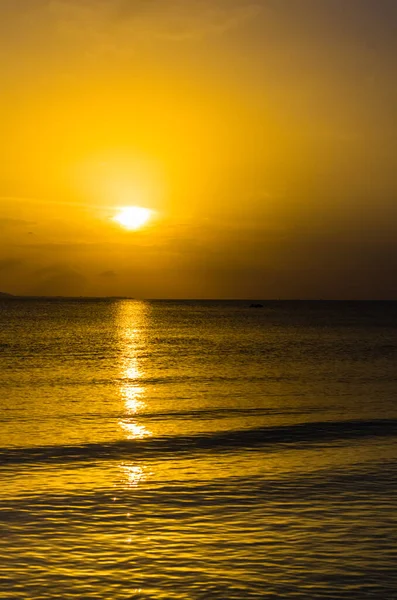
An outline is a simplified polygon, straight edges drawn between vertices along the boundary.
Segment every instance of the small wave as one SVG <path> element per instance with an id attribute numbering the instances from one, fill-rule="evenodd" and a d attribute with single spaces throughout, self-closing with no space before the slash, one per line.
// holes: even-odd
<path id="1" fill-rule="evenodd" d="M 183 411 L 143 412 L 139 414 L 140 421 L 147 420 L 151 422 L 175 420 L 186 420 L 199 419 L 200 421 L 209 420 L 229 419 L 236 417 L 256 418 L 261 416 L 310 415 L 317 412 L 318 413 L 323 411 L 322 407 L 286 408 L 280 411 L 280 408 L 272 408 L 222 408 L 189 410 Z M 125 414 L 120 414 L 121 419 Z"/>
<path id="2" fill-rule="evenodd" d="M 201 452 L 231 452 L 244 449 L 248 450 L 261 449 L 283 445 L 295 445 L 299 447 L 308 444 L 320 444 L 367 437 L 389 437 L 397 435 L 397 419 L 381 419 L 377 420 L 364 420 L 308 423 L 285 426 L 265 427 L 197 435 L 154 438 L 93 444 L 32 447 L 28 448 L 0 448 L 0 466 L 31 463 L 38 464 L 52 462 L 59 463 L 98 460 L 110 460 L 129 459 L 133 457 L 150 458 L 167 455 L 185 455 Z"/>

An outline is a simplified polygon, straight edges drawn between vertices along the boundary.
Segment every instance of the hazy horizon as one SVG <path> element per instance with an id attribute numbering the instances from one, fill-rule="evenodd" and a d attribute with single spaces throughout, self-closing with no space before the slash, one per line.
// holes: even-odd
<path id="1" fill-rule="evenodd" d="M 43 299 L 88 300 L 131 300 L 139 302 L 163 302 L 240 302 L 287 303 L 291 302 L 332 303 L 393 303 L 397 302 L 397 298 L 387 299 L 380 299 L 364 298 L 356 299 L 352 298 L 340 299 L 333 299 L 309 297 L 293 298 L 270 297 L 266 298 L 262 297 L 174 297 L 141 297 L 114 295 L 111 294 L 99 296 L 85 295 L 29 295 L 25 294 L 21 295 L 0 291 L 0 298 L 32 299 L 37 300 Z M 258 308 L 256 305 L 251 308 Z"/>

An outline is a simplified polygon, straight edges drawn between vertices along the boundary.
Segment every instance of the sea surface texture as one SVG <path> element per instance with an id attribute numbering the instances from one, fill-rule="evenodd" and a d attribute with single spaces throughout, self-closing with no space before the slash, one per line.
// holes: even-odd
<path id="1" fill-rule="evenodd" d="M 0 300 L 0 598 L 10 600 L 78 599 L 85 600 L 157 599 L 226 600 L 272 599 L 397 600 L 397 303 L 264 302 L 262 308 L 250 308 L 250 302 L 191 302 L 108 300 Z"/>

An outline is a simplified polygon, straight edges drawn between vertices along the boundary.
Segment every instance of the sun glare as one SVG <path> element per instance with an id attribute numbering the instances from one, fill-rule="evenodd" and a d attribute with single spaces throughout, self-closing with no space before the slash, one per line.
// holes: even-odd
<path id="1" fill-rule="evenodd" d="M 131 230 L 135 230 L 139 229 L 145 225 L 148 221 L 152 215 L 152 211 L 146 208 L 135 206 L 130 206 L 126 207 L 120 208 L 118 214 L 112 219 L 126 229 Z"/>

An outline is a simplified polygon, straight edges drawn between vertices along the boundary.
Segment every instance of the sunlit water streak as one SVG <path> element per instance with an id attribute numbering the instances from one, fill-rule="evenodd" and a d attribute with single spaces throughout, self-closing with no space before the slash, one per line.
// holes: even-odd
<path id="1" fill-rule="evenodd" d="M 71 598 L 82 599 L 233 599 L 268 598 L 305 599 L 397 599 L 396 553 L 397 543 L 397 375 L 397 306 L 392 303 L 266 303 L 262 310 L 249 309 L 249 303 L 140 302 L 132 301 L 80 302 L 79 301 L 0 301 L 0 497 L 0 598 L 30 599 Z"/>
<path id="2" fill-rule="evenodd" d="M 120 392 L 125 405 L 126 415 L 119 423 L 128 439 L 136 439 L 150 436 L 150 431 L 142 424 L 136 423 L 135 416 L 144 410 L 146 405 L 144 401 L 145 387 L 139 384 L 144 375 L 141 365 L 142 358 L 145 354 L 145 341 L 147 333 L 147 315 L 150 310 L 148 303 L 138 302 L 124 302 L 117 305 L 117 321 L 118 325 L 120 349 Z"/>

